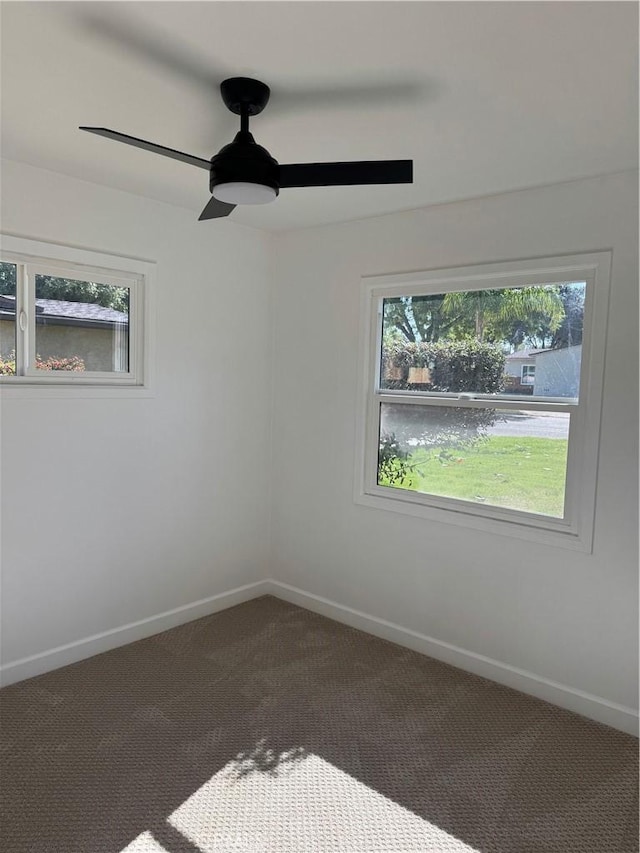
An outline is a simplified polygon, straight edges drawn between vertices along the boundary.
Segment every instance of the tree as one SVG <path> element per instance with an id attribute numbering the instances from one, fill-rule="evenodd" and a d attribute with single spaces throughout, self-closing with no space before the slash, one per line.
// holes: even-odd
<path id="1" fill-rule="evenodd" d="M 384 333 L 387 340 L 399 339 L 414 343 L 427 342 L 436 342 L 451 331 L 456 322 L 455 318 L 446 317 L 443 311 L 444 296 L 440 294 L 435 296 L 405 297 L 390 298 L 384 300 Z"/>
<path id="2" fill-rule="evenodd" d="M 83 302 L 101 306 L 128 313 L 129 297 L 129 290 L 125 288 L 78 280 L 69 279 L 51 276 L 35 275 L 36 298 L 76 302 Z M 16 265 L 8 263 L 0 263 L 0 295 L 15 296 L 16 292 Z"/>
<path id="3" fill-rule="evenodd" d="M 552 332 L 558 329 L 564 316 L 564 307 L 557 287 L 541 286 L 532 286 L 520 288 L 449 292 L 444 297 L 442 310 L 445 317 L 454 318 L 459 325 L 466 325 L 477 340 L 484 341 L 486 337 L 494 341 L 503 341 L 511 343 L 515 331 L 523 335 L 531 335 L 544 323 Z"/>
<path id="4" fill-rule="evenodd" d="M 578 345 L 582 343 L 584 315 L 585 287 L 584 283 L 571 283 L 559 285 L 559 294 L 563 304 L 564 312 L 564 318 L 554 333 L 551 342 L 551 347 L 555 349 Z"/>
<path id="5" fill-rule="evenodd" d="M 565 310 L 559 286 L 532 286 L 521 288 L 455 292 L 417 297 L 400 297 L 384 300 L 384 336 L 386 341 L 402 340 L 414 343 L 436 342 L 442 339 L 461 340 L 473 337 L 480 341 L 506 342 L 513 347 L 542 338 L 551 341 L 551 337 L 561 325 Z"/>
<path id="6" fill-rule="evenodd" d="M 515 319 L 510 323 L 505 323 L 502 330 L 505 340 L 515 348 L 525 345 L 543 349 L 548 348 L 558 349 L 581 343 L 583 322 L 585 287 L 583 283 L 564 283 L 556 286 L 557 295 L 562 306 L 563 315 L 559 325 L 555 325 L 557 318 L 550 318 L 549 315 L 532 312 L 526 319 Z"/>
<path id="7" fill-rule="evenodd" d="M 0 295 L 15 296 L 16 290 L 16 266 L 13 264 L 1 262 L 0 265 Z"/>

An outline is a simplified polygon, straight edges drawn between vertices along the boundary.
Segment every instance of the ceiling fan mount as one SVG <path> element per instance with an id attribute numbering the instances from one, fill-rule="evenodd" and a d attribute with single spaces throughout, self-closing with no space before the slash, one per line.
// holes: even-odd
<path id="1" fill-rule="evenodd" d="M 324 163 L 279 164 L 266 149 L 256 143 L 249 129 L 249 118 L 262 112 L 269 100 L 270 90 L 266 84 L 251 78 L 235 77 L 224 80 L 220 85 L 222 98 L 228 109 L 241 117 L 241 126 L 233 141 L 208 160 L 101 127 L 80 127 L 80 129 L 205 169 L 210 173 L 209 187 L 212 197 L 198 219 L 203 220 L 228 216 L 237 204 L 260 204 L 272 201 L 278 196 L 281 188 L 409 183 L 413 182 L 413 160 L 359 161 Z"/>
<path id="2" fill-rule="evenodd" d="M 270 94 L 270 89 L 265 83 L 251 78 L 241 77 L 227 78 L 220 84 L 220 88 L 223 101 L 232 114 L 254 116 L 262 112 L 269 100 Z"/>
<path id="3" fill-rule="evenodd" d="M 209 185 L 211 194 L 219 200 L 237 204 L 238 192 L 250 203 L 265 203 L 274 199 L 279 193 L 279 167 L 277 162 L 264 147 L 258 145 L 249 130 L 249 117 L 260 114 L 269 101 L 270 89 L 266 84 L 251 78 L 237 77 L 224 80 L 220 87 L 223 101 L 231 112 L 241 117 L 241 128 L 232 142 L 225 146 L 211 159 L 210 180 Z"/>

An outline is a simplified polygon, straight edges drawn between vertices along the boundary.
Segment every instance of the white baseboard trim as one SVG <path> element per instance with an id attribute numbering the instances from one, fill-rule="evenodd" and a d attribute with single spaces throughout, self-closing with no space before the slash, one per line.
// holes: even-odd
<path id="1" fill-rule="evenodd" d="M 0 667 L 0 685 L 5 686 L 58 668 L 129 643 L 139 640 L 236 605 L 273 591 L 271 582 L 263 580 L 241 586 L 226 592 L 193 602 L 147 618 L 8 663 Z"/>
<path id="2" fill-rule="evenodd" d="M 632 708 L 617 704 L 592 694 L 569 687 L 521 669 L 436 639 L 273 579 L 268 579 L 249 584 L 113 629 L 0 666 L 0 685 L 5 686 L 41 674 L 214 613 L 266 594 L 272 595 L 358 629 L 549 702 L 633 735 L 638 736 L 638 712 Z"/>
<path id="3" fill-rule="evenodd" d="M 439 640 L 343 605 L 276 580 L 271 580 L 268 592 L 279 598 L 353 627 L 419 652 L 467 671 L 528 694 L 633 735 L 638 736 L 638 713 L 635 709 L 614 703 L 595 695 L 563 685 L 535 674 Z"/>

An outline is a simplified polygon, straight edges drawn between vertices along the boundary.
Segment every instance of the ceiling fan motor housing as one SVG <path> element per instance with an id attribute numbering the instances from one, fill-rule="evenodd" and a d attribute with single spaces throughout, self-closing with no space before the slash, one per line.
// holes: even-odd
<path id="1" fill-rule="evenodd" d="M 259 184 L 271 187 L 279 195 L 279 164 L 269 153 L 266 149 L 256 143 L 251 133 L 247 131 L 240 131 L 232 142 L 224 147 L 211 159 L 210 182 L 210 192 L 218 185 L 233 182 L 242 182 Z"/>

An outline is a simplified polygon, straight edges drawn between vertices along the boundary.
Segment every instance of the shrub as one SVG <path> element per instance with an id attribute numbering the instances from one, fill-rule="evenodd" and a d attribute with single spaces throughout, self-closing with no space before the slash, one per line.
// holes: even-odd
<path id="1" fill-rule="evenodd" d="M 0 354 L 0 375 L 15 375 L 15 353 L 13 352 L 8 355 L 9 356 L 4 357 Z"/>
<path id="2" fill-rule="evenodd" d="M 42 359 L 40 355 L 36 355 L 36 367 L 41 370 L 48 371 L 67 371 L 80 372 L 85 370 L 84 362 L 79 356 L 63 357 L 50 356 L 46 359 Z M 12 351 L 8 356 L 4 357 L 0 355 L 0 375 L 15 375 L 15 351 Z"/>
<path id="3" fill-rule="evenodd" d="M 81 372 L 85 370 L 84 362 L 79 356 L 63 357 L 50 356 L 45 360 L 41 359 L 40 355 L 36 355 L 36 365 L 38 369 L 48 371 L 66 371 Z"/>
<path id="4" fill-rule="evenodd" d="M 505 355 L 498 345 L 473 340 L 411 343 L 393 342 L 383 346 L 382 355 L 383 376 L 389 375 L 394 377 L 385 380 L 385 387 L 396 389 L 405 389 L 453 392 L 497 393 L 503 390 Z M 413 367 L 419 368 L 428 367 L 430 372 L 430 383 L 409 383 L 409 370 Z"/>
<path id="5" fill-rule="evenodd" d="M 413 482 L 409 472 L 408 461 L 409 453 L 401 447 L 394 433 L 381 433 L 380 440 L 378 462 L 378 484 L 410 488 Z"/>

